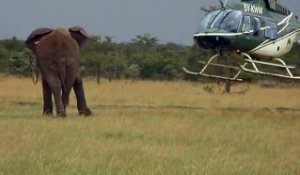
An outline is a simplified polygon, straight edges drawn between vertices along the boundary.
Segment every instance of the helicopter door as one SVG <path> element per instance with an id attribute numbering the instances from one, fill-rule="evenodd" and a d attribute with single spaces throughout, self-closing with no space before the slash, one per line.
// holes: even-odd
<path id="1" fill-rule="evenodd" d="M 257 46 L 260 42 L 261 38 L 258 36 L 261 35 L 257 33 L 260 24 L 256 24 L 254 16 L 246 15 L 244 17 L 243 15 L 243 20 L 241 24 L 239 32 L 241 33 L 241 35 L 237 41 L 238 42 L 234 43 L 238 49 L 243 51 L 246 52 L 251 50 Z M 257 23 L 259 23 L 258 21 Z"/>
<path id="2" fill-rule="evenodd" d="M 277 37 L 278 28 L 276 23 L 272 22 L 267 22 L 267 26 L 269 27 L 265 30 L 265 38 L 273 40 L 275 40 Z"/>
<path id="3" fill-rule="evenodd" d="M 253 32 L 254 28 L 252 24 L 251 17 L 249 16 L 244 16 L 242 28 L 242 33 L 249 34 Z"/>
<path id="4" fill-rule="evenodd" d="M 262 35 L 261 32 L 262 34 L 261 30 L 262 26 L 262 22 L 260 18 L 256 17 L 253 17 L 254 31 L 253 35 L 257 37 L 260 37 Z"/>

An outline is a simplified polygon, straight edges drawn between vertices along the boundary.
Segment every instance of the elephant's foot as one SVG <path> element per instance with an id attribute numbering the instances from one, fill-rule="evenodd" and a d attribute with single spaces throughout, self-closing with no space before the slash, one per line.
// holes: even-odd
<path id="1" fill-rule="evenodd" d="M 66 113 L 63 111 L 58 111 L 57 114 L 58 117 L 62 117 L 65 118 L 66 117 Z"/>
<path id="2" fill-rule="evenodd" d="M 88 108 L 84 110 L 80 110 L 79 113 L 79 115 L 89 116 L 93 114 L 92 113 L 90 109 Z"/>
<path id="3" fill-rule="evenodd" d="M 52 110 L 44 110 L 43 115 L 49 117 L 53 116 L 53 114 Z"/>

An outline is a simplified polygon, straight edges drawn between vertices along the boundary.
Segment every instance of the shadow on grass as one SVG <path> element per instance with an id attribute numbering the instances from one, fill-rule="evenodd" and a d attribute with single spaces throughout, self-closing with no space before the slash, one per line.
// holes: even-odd
<path id="1" fill-rule="evenodd" d="M 252 107 L 247 108 L 229 107 L 212 107 L 208 108 L 199 106 L 177 105 L 164 105 L 130 104 L 100 104 L 98 105 L 92 105 L 91 108 L 94 111 L 98 111 L 99 113 L 103 110 L 114 110 L 114 109 L 126 111 L 129 110 L 147 110 L 156 111 L 165 110 L 188 111 L 194 111 L 206 113 L 206 112 L 211 111 L 225 113 L 230 112 L 239 113 L 260 114 L 258 113 L 271 114 L 290 114 L 298 116 L 300 113 L 300 109 L 282 107 L 272 108 L 250 108 Z M 2 111 L 1 109 L 0 114 L 0 118 L 34 118 L 43 116 L 41 111 L 42 109 L 42 102 L 20 100 L 16 100 L 0 99 Z M 68 113 L 72 116 L 77 116 L 76 106 L 72 105 L 67 108 Z M 54 116 L 50 117 L 45 118 L 57 118 Z"/>
<path id="2" fill-rule="evenodd" d="M 96 105 L 92 106 L 92 109 L 100 109 L 98 110 L 105 109 L 144 109 L 159 110 L 164 109 L 183 110 L 205 111 L 209 111 L 228 112 L 249 112 L 249 113 L 253 112 L 257 112 L 282 113 L 295 113 L 300 114 L 300 109 L 282 107 L 274 108 L 243 108 L 227 107 L 221 108 L 223 107 L 207 108 L 198 106 L 194 106 L 174 105 L 163 105 L 159 106 L 151 105 L 121 105 L 110 104 L 106 105 Z"/>

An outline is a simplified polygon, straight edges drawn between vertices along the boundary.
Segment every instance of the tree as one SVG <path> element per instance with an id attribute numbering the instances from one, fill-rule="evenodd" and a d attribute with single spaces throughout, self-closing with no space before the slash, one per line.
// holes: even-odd
<path id="1" fill-rule="evenodd" d="M 10 56 L 10 52 L 2 46 L 0 46 L 0 73 L 4 73 L 8 71 L 8 60 Z"/>
<path id="2" fill-rule="evenodd" d="M 32 66 L 34 66 L 32 61 L 31 60 L 31 59 L 26 51 L 22 51 L 24 52 L 13 52 L 11 56 L 8 60 L 8 66 L 9 70 L 8 70 L 10 74 L 26 76 L 30 76 L 33 68 Z"/>
<path id="3" fill-rule="evenodd" d="M 11 52 L 20 52 L 24 51 L 25 47 L 25 45 L 23 41 L 19 40 L 14 36 L 15 37 L 13 37 L 10 39 L 3 40 L 1 41 L 1 45 L 7 50 Z"/>
<path id="4" fill-rule="evenodd" d="M 84 56 L 84 61 L 85 71 L 89 74 L 93 73 L 91 74 L 97 79 L 97 83 L 100 84 L 100 75 L 106 75 L 109 80 L 111 81 L 113 77 L 119 77 L 121 73 L 119 71 L 123 70 L 121 64 L 118 63 L 120 59 L 117 58 L 117 54 L 118 55 L 115 51 L 116 45 L 112 40 L 113 37 L 109 36 L 105 36 L 103 40 L 100 36 L 92 36 L 90 41 L 87 45 L 83 52 Z"/>
<path id="5" fill-rule="evenodd" d="M 142 51 L 146 51 L 151 48 L 153 48 L 153 47 L 158 45 L 159 38 L 158 40 L 156 37 L 152 37 L 149 33 L 146 33 L 142 35 L 137 35 L 137 37 L 131 41 L 136 44 L 137 48 L 138 48 Z"/>
<path id="6" fill-rule="evenodd" d="M 133 65 L 130 65 L 127 69 L 125 74 L 126 78 L 134 79 L 138 79 L 140 76 L 141 69 L 139 65 L 135 64 L 131 64 Z"/>

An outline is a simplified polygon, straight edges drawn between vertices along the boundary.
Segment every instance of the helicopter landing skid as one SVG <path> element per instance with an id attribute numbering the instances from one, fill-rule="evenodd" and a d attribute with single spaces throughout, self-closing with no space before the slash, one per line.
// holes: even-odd
<path id="1" fill-rule="evenodd" d="M 279 63 L 274 63 L 261 61 L 253 60 L 250 55 L 249 55 L 246 53 L 242 53 L 240 54 L 246 58 L 245 61 L 246 61 L 244 65 L 241 65 L 241 69 L 246 72 L 257 74 L 266 75 L 283 78 L 291 79 L 300 80 L 300 76 L 295 76 L 291 71 L 291 69 L 295 69 L 297 67 L 288 65 L 280 58 L 276 58 L 273 60 Z M 262 65 L 279 68 L 285 69 L 286 73 L 284 74 L 268 72 L 259 70 L 260 69 L 256 66 L 258 65 Z M 249 63 L 252 67 L 253 68 L 246 68 L 246 67 Z"/>
<path id="2" fill-rule="evenodd" d="M 243 79 L 237 77 L 243 72 L 253 73 L 256 74 L 265 75 L 283 78 L 291 79 L 300 80 L 300 76 L 295 76 L 291 71 L 291 69 L 295 69 L 297 67 L 288 65 L 282 60 L 283 59 L 277 58 L 273 60 L 279 63 L 274 63 L 262 61 L 254 60 L 249 54 L 245 53 L 240 53 L 240 55 L 244 56 L 245 60 L 244 64 L 240 65 L 239 67 L 227 65 L 226 64 L 214 63 L 212 62 L 218 57 L 222 55 L 220 54 L 216 54 L 210 58 L 207 62 L 199 61 L 200 64 L 204 64 L 204 66 L 201 70 L 200 72 L 191 71 L 184 67 L 183 66 L 183 70 L 187 73 L 191 75 L 198 75 L 206 77 L 214 78 L 218 79 L 234 81 L 243 81 Z M 229 70 L 234 70 L 238 72 L 235 75 L 231 77 L 222 75 L 218 75 L 209 73 L 207 73 L 207 68 L 211 66 L 225 68 Z M 274 73 L 270 72 L 262 71 L 258 68 L 258 65 L 261 65 L 285 69 L 285 73 Z M 247 68 L 246 66 L 251 66 L 251 68 Z"/>
<path id="3" fill-rule="evenodd" d="M 187 68 L 183 67 L 183 70 L 187 73 L 191 75 L 198 75 L 213 78 L 225 80 L 236 81 L 242 81 L 244 80 L 237 77 L 241 74 L 242 70 L 240 67 L 231 66 L 223 64 L 213 63 L 213 62 L 217 57 L 221 56 L 220 54 L 216 54 L 213 56 L 206 62 L 199 61 L 200 64 L 204 64 L 204 66 L 201 70 L 200 72 L 196 72 L 188 70 Z M 205 73 L 207 69 L 210 66 L 219 67 L 223 68 L 236 70 L 238 72 L 233 76 L 232 77 L 226 76 L 213 74 L 207 73 Z"/>

